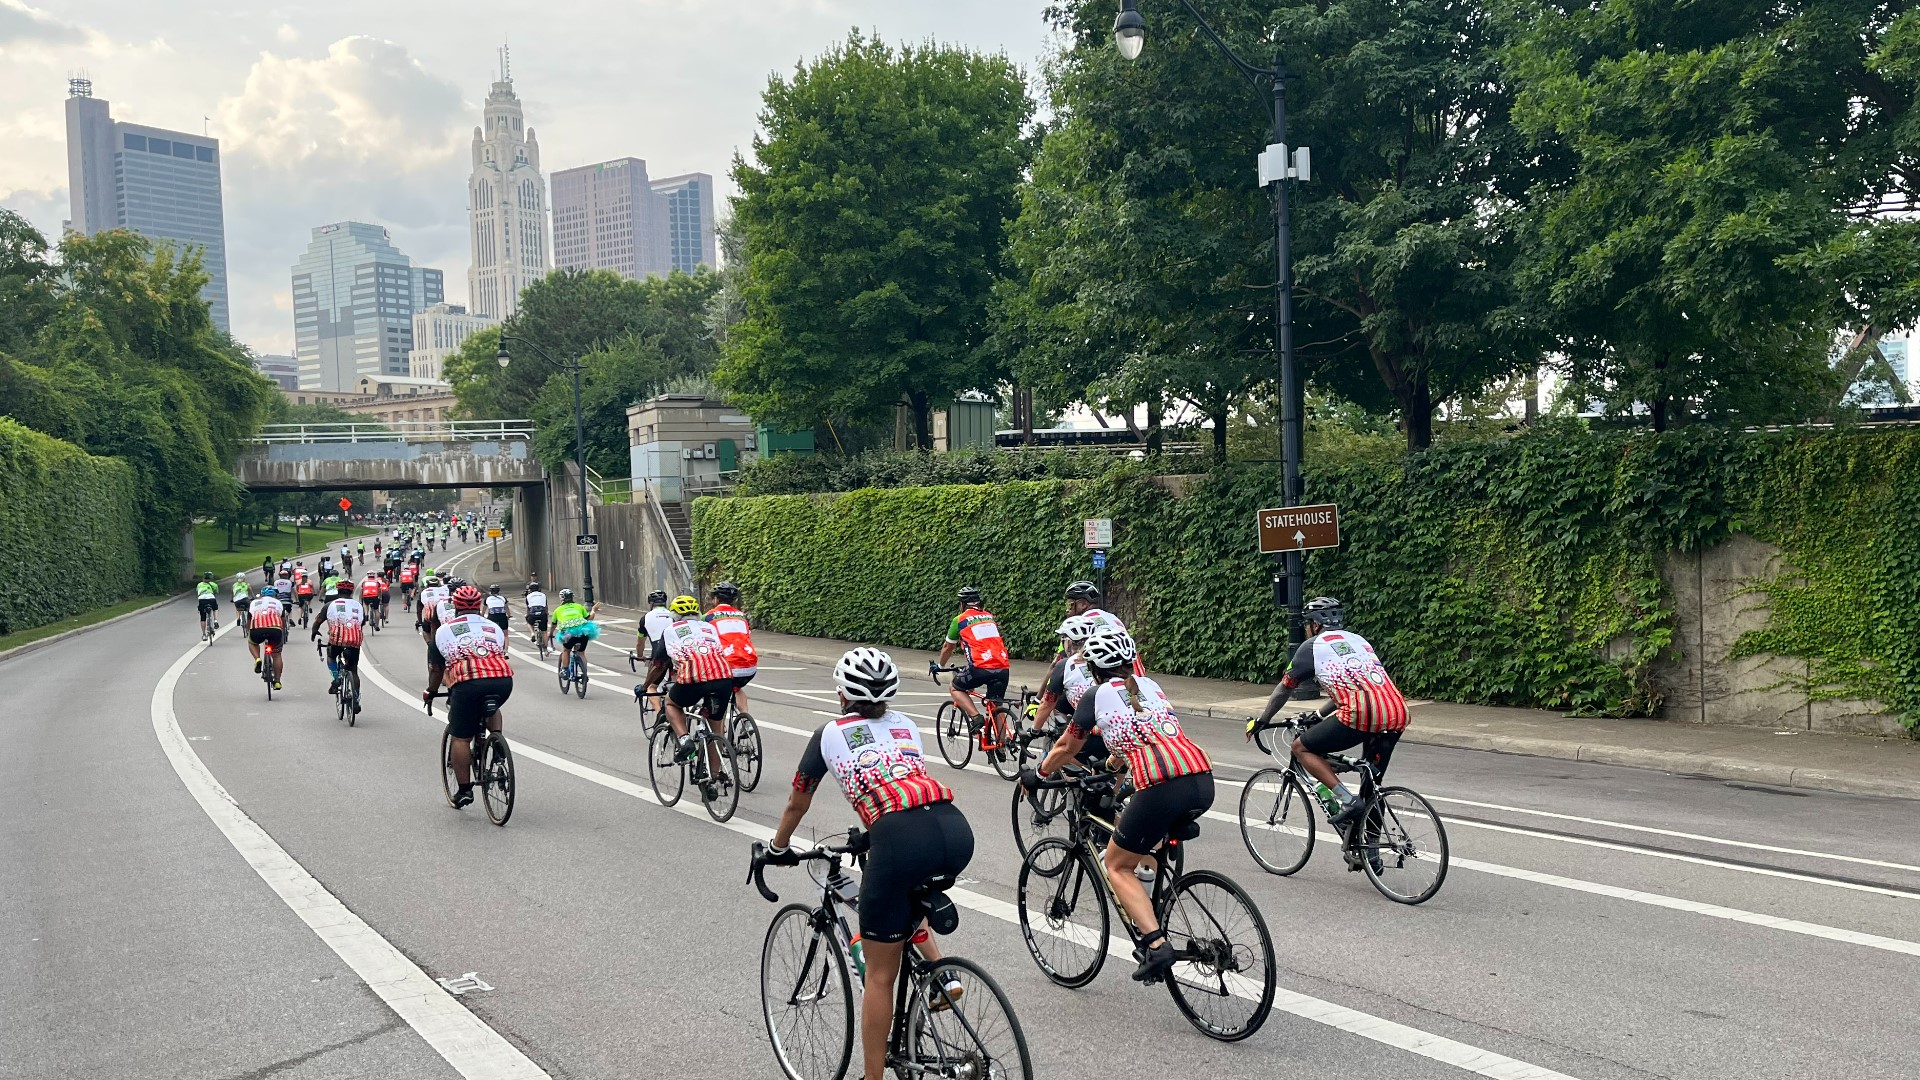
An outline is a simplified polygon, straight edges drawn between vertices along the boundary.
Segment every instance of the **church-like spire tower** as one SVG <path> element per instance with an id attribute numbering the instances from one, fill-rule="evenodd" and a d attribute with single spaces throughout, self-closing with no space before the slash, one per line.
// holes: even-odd
<path id="1" fill-rule="evenodd" d="M 470 233 L 473 261 L 469 272 L 470 302 L 475 312 L 503 319 L 515 313 L 521 290 L 548 272 L 547 186 L 541 170 L 535 130 L 525 125 L 521 103 L 513 89 L 508 48 L 503 45 L 498 53 L 499 71 L 486 99 L 482 125 L 474 129 L 469 194 Z"/>

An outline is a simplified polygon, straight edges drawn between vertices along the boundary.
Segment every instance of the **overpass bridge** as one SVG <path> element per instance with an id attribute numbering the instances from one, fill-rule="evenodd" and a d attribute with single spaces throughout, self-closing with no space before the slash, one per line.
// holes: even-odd
<path id="1" fill-rule="evenodd" d="M 258 492 L 483 487 L 528 487 L 545 484 L 545 475 L 531 448 L 532 422 L 523 420 L 410 422 L 385 425 L 351 424 L 286 424 L 265 426 L 237 458 L 234 475 L 249 489 Z"/>

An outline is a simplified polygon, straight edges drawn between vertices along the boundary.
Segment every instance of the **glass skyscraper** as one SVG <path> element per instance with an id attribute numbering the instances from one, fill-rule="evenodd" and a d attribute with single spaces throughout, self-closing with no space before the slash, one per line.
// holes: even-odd
<path id="1" fill-rule="evenodd" d="M 714 217 L 713 177 L 703 172 L 655 180 L 652 184 L 653 191 L 664 201 L 666 210 L 669 256 L 669 269 L 691 273 L 701 265 L 718 270 L 717 239 Z"/>
<path id="2" fill-rule="evenodd" d="M 201 294 L 208 301 L 212 321 L 223 331 L 230 329 L 218 139 L 114 121 L 107 100 L 93 97 L 90 79 L 70 79 L 66 113 L 72 228 L 86 234 L 122 227 L 179 250 L 200 247 L 209 282 Z"/>
<path id="3" fill-rule="evenodd" d="M 291 279 L 300 390 L 355 391 L 362 377 L 409 376 L 408 354 L 413 346 L 413 314 L 444 301 L 444 284 L 441 270 L 413 266 L 406 255 L 393 246 L 386 228 L 361 222 L 341 222 L 314 228 L 308 249 L 293 266 Z"/>

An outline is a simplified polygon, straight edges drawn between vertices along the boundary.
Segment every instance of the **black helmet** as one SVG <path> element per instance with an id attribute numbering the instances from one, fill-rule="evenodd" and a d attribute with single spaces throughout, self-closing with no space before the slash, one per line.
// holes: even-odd
<path id="1" fill-rule="evenodd" d="M 982 600 L 982 595 L 979 589 L 971 586 L 961 588 L 958 592 L 957 598 L 962 604 L 979 604 Z"/>
<path id="2" fill-rule="evenodd" d="M 1092 582 L 1084 580 L 1074 582 L 1067 587 L 1064 597 L 1069 600 L 1096 602 L 1101 599 L 1101 592 Z"/>
<path id="3" fill-rule="evenodd" d="M 715 598 L 731 604 L 739 600 L 740 592 L 738 587 L 731 582 L 723 581 L 712 588 L 711 595 Z"/>
<path id="4" fill-rule="evenodd" d="M 210 572 L 203 572 L 202 580 L 207 581 L 214 581 L 214 573 Z"/>
<path id="5" fill-rule="evenodd" d="M 489 593 L 492 595 L 498 595 L 500 591 L 500 587 L 496 584 L 489 587 Z"/>
<path id="6" fill-rule="evenodd" d="M 1304 605 L 1303 616 L 1305 621 L 1317 624 L 1326 629 L 1338 630 L 1344 626 L 1344 608 L 1339 600 L 1323 596 L 1312 599 Z"/>
<path id="7" fill-rule="evenodd" d="M 656 589 L 649 593 L 647 597 L 647 602 L 652 605 L 659 606 L 665 605 L 668 599 L 668 595 L 665 591 Z"/>

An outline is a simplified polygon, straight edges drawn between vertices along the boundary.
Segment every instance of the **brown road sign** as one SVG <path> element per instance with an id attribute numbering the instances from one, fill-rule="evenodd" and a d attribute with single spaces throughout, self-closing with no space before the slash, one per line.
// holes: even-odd
<path id="1" fill-rule="evenodd" d="M 1334 503 L 1286 508 L 1261 509 L 1257 514 L 1260 553 L 1267 554 L 1338 547 L 1340 543 L 1338 511 Z"/>

